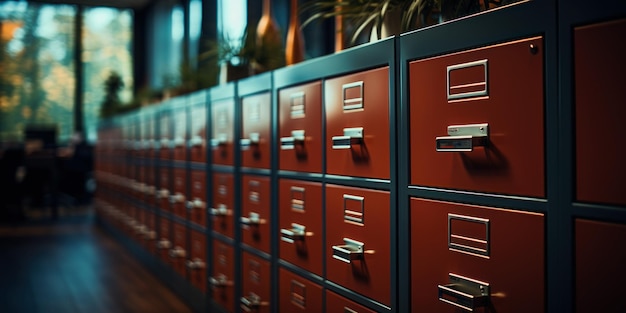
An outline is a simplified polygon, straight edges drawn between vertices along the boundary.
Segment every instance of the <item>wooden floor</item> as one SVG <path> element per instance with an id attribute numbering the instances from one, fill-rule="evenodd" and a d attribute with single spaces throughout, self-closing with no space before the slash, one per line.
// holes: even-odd
<path id="1" fill-rule="evenodd" d="M 102 312 L 192 312 L 189 308 L 166 287 L 146 270 L 119 245 L 106 235 L 92 222 L 93 218 L 89 216 L 67 216 L 53 222 L 48 220 L 10 225 L 0 225 L 0 313 L 15 313 L 60 312 L 64 313 L 79 312 L 93 313 Z"/>

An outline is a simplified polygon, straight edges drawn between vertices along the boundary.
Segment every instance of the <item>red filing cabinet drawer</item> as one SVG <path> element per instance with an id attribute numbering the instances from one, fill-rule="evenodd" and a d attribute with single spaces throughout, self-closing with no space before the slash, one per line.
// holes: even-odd
<path id="1" fill-rule="evenodd" d="M 279 95 L 280 149 L 279 157 L 281 170 L 322 173 L 322 152 L 323 146 L 321 108 L 321 82 L 314 82 L 307 84 L 288 88 L 280 90 Z"/>
<path id="2" fill-rule="evenodd" d="M 228 312 L 232 313 L 235 312 L 235 305 L 236 301 L 234 297 L 235 287 L 233 282 L 235 271 L 235 263 L 234 248 L 230 245 L 214 239 L 213 252 L 213 271 L 210 280 L 213 300 Z"/>
<path id="3" fill-rule="evenodd" d="M 426 312 L 459 312 L 458 307 L 465 307 L 480 312 L 545 312 L 545 249 L 544 218 L 543 214 L 438 201 L 413 198 L 411 202 L 411 273 L 413 310 L 422 310 Z M 484 309 L 487 302 L 491 310 Z"/>
<path id="4" fill-rule="evenodd" d="M 339 312 L 340 313 L 374 313 L 375 311 L 366 308 L 361 305 L 355 303 L 333 292 L 326 290 L 326 312 L 329 313 Z"/>
<path id="5" fill-rule="evenodd" d="M 299 312 L 304 313 L 318 313 L 323 312 L 323 292 L 322 287 L 289 271 L 285 269 L 281 268 L 279 272 L 280 279 L 279 308 L 279 312 L 288 312 L 295 313 Z"/>
<path id="6" fill-rule="evenodd" d="M 179 275 L 186 278 L 186 269 L 185 262 L 188 254 L 186 246 L 186 229 L 185 225 L 176 222 L 172 222 L 172 226 L 173 234 L 172 239 L 173 247 L 169 251 L 169 256 L 170 258 L 169 263 Z"/>
<path id="7" fill-rule="evenodd" d="M 327 185 L 326 192 L 326 235 L 327 244 L 326 249 L 327 279 L 386 305 L 391 306 L 390 278 L 391 274 L 390 259 L 390 247 L 391 243 L 390 234 L 390 192 L 333 185 Z"/>
<path id="8" fill-rule="evenodd" d="M 323 250 L 324 246 L 323 237 L 323 200 L 321 183 L 298 181 L 281 179 L 279 189 L 280 229 L 280 258 L 322 277 Z"/>
<path id="9" fill-rule="evenodd" d="M 211 209 L 211 213 L 213 226 L 213 230 L 231 238 L 234 238 L 234 217 L 233 213 L 234 203 L 234 178 L 233 174 L 227 173 L 219 173 L 215 172 L 213 175 L 213 206 Z"/>
<path id="10" fill-rule="evenodd" d="M 158 239 L 156 245 L 160 259 L 165 263 L 169 263 L 169 251 L 173 246 L 170 231 L 171 224 L 172 222 L 168 219 L 164 217 L 160 217 L 159 222 L 158 235 Z"/>
<path id="11" fill-rule="evenodd" d="M 172 133 L 171 126 L 170 122 L 171 114 L 170 112 L 161 112 L 159 119 L 159 158 L 162 160 L 171 160 L 172 156 L 171 146 L 172 144 Z"/>
<path id="12" fill-rule="evenodd" d="M 411 184 L 416 185 L 504 194 L 511 194 L 535 197 L 545 197 L 543 54 L 543 38 L 535 37 L 416 61 L 409 63 L 410 121 Z"/>
<path id="13" fill-rule="evenodd" d="M 189 279 L 192 285 L 204 292 L 206 291 L 207 273 L 206 269 L 207 251 L 207 235 L 196 230 L 188 229 L 190 236 L 190 247 L 189 256 L 186 263 L 189 275 Z"/>
<path id="14" fill-rule="evenodd" d="M 214 102 L 211 104 L 212 136 L 211 142 L 213 157 L 212 163 L 222 165 L 233 165 L 234 149 L 233 143 L 234 139 L 234 109 L 235 103 L 233 99 L 228 99 Z"/>
<path id="15" fill-rule="evenodd" d="M 626 279 L 626 273 L 622 270 L 626 262 L 626 251 L 618 243 L 626 242 L 626 225 L 577 219 L 575 223 L 575 278 L 576 282 L 575 293 L 575 302 L 576 312 L 582 313 L 591 312 L 626 312 L 626 303 L 622 300 L 626 290 L 623 283 Z"/>
<path id="16" fill-rule="evenodd" d="M 174 126 L 174 134 L 172 142 L 173 154 L 173 159 L 177 161 L 186 161 L 187 157 L 187 113 L 185 108 L 178 108 L 173 112 Z"/>
<path id="17" fill-rule="evenodd" d="M 389 90 L 389 67 L 385 67 L 331 79 L 325 82 L 324 91 L 326 114 L 326 129 L 327 173 L 330 174 L 388 179 L 390 175 Z"/>
<path id="18" fill-rule="evenodd" d="M 172 170 L 173 174 L 173 191 L 170 197 L 170 201 L 172 210 L 174 214 L 182 218 L 186 218 L 186 208 L 185 208 L 187 181 L 187 173 L 186 169 L 182 168 L 175 168 Z"/>
<path id="19" fill-rule="evenodd" d="M 159 208 L 163 211 L 171 211 L 170 204 L 170 196 L 173 194 L 171 193 L 170 176 L 171 168 L 165 167 L 161 167 L 159 171 L 159 189 L 157 193 L 157 196 Z"/>
<path id="20" fill-rule="evenodd" d="M 240 141 L 243 167 L 258 168 L 263 168 L 268 169 L 270 166 L 270 159 L 271 155 L 270 147 L 271 133 L 270 135 L 271 119 L 271 97 L 269 92 L 242 97 L 242 137 Z"/>
<path id="21" fill-rule="evenodd" d="M 243 312 L 255 312 L 262 313 L 271 312 L 270 303 L 272 280 L 270 275 L 271 271 L 269 262 L 247 252 L 242 252 L 242 296 L 238 302 Z"/>
<path id="22" fill-rule="evenodd" d="M 191 162 L 204 163 L 207 161 L 206 149 L 207 149 L 206 137 L 207 117 L 207 110 L 205 106 L 195 106 L 191 108 L 190 127 L 189 151 Z"/>
<path id="23" fill-rule="evenodd" d="M 190 196 L 187 205 L 189 209 L 189 220 L 199 225 L 206 226 L 206 214 L 207 210 L 206 197 L 206 172 L 203 170 L 190 170 Z"/>
<path id="24" fill-rule="evenodd" d="M 156 241 L 157 237 L 156 220 L 154 213 L 150 212 L 151 211 L 146 211 L 146 220 L 145 227 L 146 225 L 145 231 L 143 235 L 146 249 L 152 254 L 156 254 Z"/>
<path id="25" fill-rule="evenodd" d="M 270 216 L 271 212 L 270 203 L 271 198 L 270 185 L 270 178 L 262 176 L 243 175 L 242 180 L 242 215 L 240 219 L 242 230 L 242 242 L 252 247 L 270 254 Z"/>
<path id="26" fill-rule="evenodd" d="M 145 167 L 146 186 L 145 189 L 146 198 L 146 203 L 151 206 L 157 206 L 156 200 L 157 190 L 156 185 L 156 181 L 155 176 L 156 178 L 155 167 L 151 164 Z"/>
<path id="27" fill-rule="evenodd" d="M 623 74 L 626 70 L 626 42 L 616 38 L 623 38 L 626 33 L 626 19 L 579 27 L 574 30 L 574 40 L 576 141 L 576 200 L 583 201 L 626 206 L 623 178 L 626 174 L 626 164 L 623 157 L 622 136 L 622 126 L 626 113 L 626 109 L 624 105 L 623 90 L 626 85 L 626 78 Z"/>

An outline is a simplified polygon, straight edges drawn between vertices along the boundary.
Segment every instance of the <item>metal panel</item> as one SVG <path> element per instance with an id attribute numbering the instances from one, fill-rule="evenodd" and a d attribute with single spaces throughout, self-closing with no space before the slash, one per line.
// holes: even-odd
<path id="1" fill-rule="evenodd" d="M 233 174 L 221 173 L 213 172 L 213 204 L 210 209 L 210 213 L 212 217 L 213 230 L 234 239 L 234 178 Z"/>
<path id="2" fill-rule="evenodd" d="M 242 137 L 240 141 L 243 167 L 258 168 L 268 169 L 270 166 L 270 160 L 271 154 L 270 145 L 272 139 L 270 135 L 271 117 L 271 94 L 269 92 L 255 95 L 247 96 L 242 99 Z"/>
<path id="3" fill-rule="evenodd" d="M 389 179 L 390 175 L 389 136 L 389 67 L 381 68 L 331 79 L 325 81 L 324 90 L 324 95 L 326 111 L 326 129 L 327 173 L 340 175 Z"/>
<path id="4" fill-rule="evenodd" d="M 620 39 L 626 34 L 626 19 L 612 21 L 580 27 L 574 29 L 574 57 L 576 136 L 576 199 L 580 201 L 626 206 L 626 196 L 623 179 L 626 175 L 626 164 L 623 159 L 624 148 L 620 146 L 622 126 L 626 113 L 622 92 L 626 82 L 626 78 L 623 74 L 626 70 L 626 41 Z"/>
<path id="5" fill-rule="evenodd" d="M 243 175 L 241 182 L 241 196 L 242 210 L 240 220 L 240 224 L 242 228 L 242 242 L 263 252 L 270 253 L 270 231 L 271 227 L 270 218 L 270 199 L 271 193 L 269 177 L 247 175 Z"/>
<path id="6" fill-rule="evenodd" d="M 235 297 L 235 286 L 234 282 L 235 272 L 235 262 L 234 249 L 232 246 L 220 241 L 214 241 L 213 248 L 213 271 L 209 281 L 211 285 L 213 300 L 223 308 L 227 312 L 234 313 L 236 300 Z"/>
<path id="7" fill-rule="evenodd" d="M 299 312 L 306 313 L 316 313 L 323 312 L 323 291 L 322 287 L 307 280 L 297 275 L 292 273 L 285 269 L 281 268 L 279 272 L 280 281 L 279 284 L 279 312 L 291 312 L 295 313 Z"/>
<path id="8" fill-rule="evenodd" d="M 241 274 L 242 282 L 242 296 L 238 302 L 243 312 L 271 312 L 270 304 L 272 280 L 270 275 L 271 271 L 269 262 L 263 259 L 257 257 L 247 252 L 242 252 Z"/>
<path id="9" fill-rule="evenodd" d="M 502 312 L 545 312 L 545 249 L 544 214 L 508 210 L 424 199 L 411 198 L 411 256 L 412 302 L 413 310 L 422 310 L 426 312 L 458 312 L 458 308 L 470 309 L 481 312 L 484 310 Z"/>
<path id="10" fill-rule="evenodd" d="M 290 180 L 281 179 L 279 190 L 279 210 L 280 228 L 279 232 L 280 240 L 280 258 L 322 277 L 323 251 L 324 246 L 323 235 L 323 206 L 322 185 L 318 183 Z"/>
<path id="11" fill-rule="evenodd" d="M 322 173 L 322 152 L 323 146 L 321 109 L 321 82 L 315 82 L 279 90 L 279 134 L 280 138 L 279 151 L 280 169 L 292 171 Z"/>
<path id="12" fill-rule="evenodd" d="M 411 184 L 415 185 L 545 198 L 544 124 L 543 59 L 543 40 L 540 36 L 502 44 L 410 62 L 409 66 L 410 120 Z"/>
<path id="13" fill-rule="evenodd" d="M 326 258 L 327 266 L 326 275 L 329 280 L 337 283 L 386 305 L 390 306 L 391 299 L 390 282 L 391 271 L 390 260 L 391 256 L 390 247 L 391 243 L 390 234 L 390 194 L 386 191 L 372 190 L 334 185 L 326 185 Z M 356 223 L 346 218 L 345 211 L 351 203 L 344 201 L 345 196 L 363 197 L 363 219 L 361 223 Z"/>
<path id="14" fill-rule="evenodd" d="M 232 99 L 227 99 L 225 100 L 216 101 L 211 104 L 211 118 L 212 136 L 210 144 L 213 152 L 212 160 L 214 164 L 225 165 L 234 165 L 234 132 L 235 122 L 234 117 L 235 101 Z"/>

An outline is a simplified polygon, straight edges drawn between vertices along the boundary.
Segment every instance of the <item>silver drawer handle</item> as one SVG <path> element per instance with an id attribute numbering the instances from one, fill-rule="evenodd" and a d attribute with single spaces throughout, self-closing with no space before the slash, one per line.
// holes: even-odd
<path id="1" fill-rule="evenodd" d="M 148 231 L 144 232 L 144 239 L 148 240 L 152 240 L 156 239 L 156 232 L 153 230 L 146 230 Z"/>
<path id="2" fill-rule="evenodd" d="M 364 131 L 363 127 L 357 127 L 353 128 L 343 128 L 343 136 L 332 136 L 332 149 L 351 149 L 352 145 L 362 144 L 364 136 Z"/>
<path id="3" fill-rule="evenodd" d="M 223 204 L 218 204 L 216 208 L 211 208 L 211 215 L 214 216 L 227 216 L 231 215 L 230 209 L 229 211 L 227 207 L 227 206 Z"/>
<path id="4" fill-rule="evenodd" d="M 490 300 L 490 288 L 488 283 L 472 279 L 451 273 L 449 273 L 449 284 L 445 285 L 438 285 L 438 297 L 440 301 L 461 309 L 472 312 L 479 307 L 484 307 L 488 305 Z"/>
<path id="5" fill-rule="evenodd" d="M 146 186 L 146 189 L 145 187 L 144 192 L 148 195 L 154 195 L 156 192 L 156 188 L 153 186 Z"/>
<path id="6" fill-rule="evenodd" d="M 227 276 L 223 274 L 218 274 L 218 275 L 214 277 L 210 277 L 209 280 L 210 283 L 213 288 L 221 288 L 234 285 L 233 284 L 233 282 L 229 280 Z"/>
<path id="7" fill-rule="evenodd" d="M 193 147 L 200 146 L 204 144 L 204 139 L 201 137 L 196 135 L 191 138 L 188 143 L 189 147 Z"/>
<path id="8" fill-rule="evenodd" d="M 486 146 L 489 141 L 489 128 L 488 123 L 483 123 L 479 124 L 457 125 L 447 126 L 448 136 L 436 137 L 436 151 L 441 152 L 471 152 L 475 146 Z"/>
<path id="9" fill-rule="evenodd" d="M 242 149 L 245 150 L 249 149 L 251 145 L 258 145 L 260 142 L 260 134 L 255 132 L 251 133 L 250 132 L 249 138 L 244 138 L 240 140 L 240 144 Z"/>
<path id="10" fill-rule="evenodd" d="M 173 195 L 169 198 L 171 204 L 182 203 L 185 201 L 185 197 L 184 195 L 180 193 L 177 193 Z"/>
<path id="11" fill-rule="evenodd" d="M 173 141 L 173 145 L 176 147 L 180 147 L 184 145 L 185 143 L 185 139 L 182 137 L 176 137 Z"/>
<path id="12" fill-rule="evenodd" d="M 142 235 L 146 232 L 147 228 L 145 225 L 136 225 L 134 228 L 136 234 L 138 234 Z"/>
<path id="13" fill-rule="evenodd" d="M 241 219 L 240 220 L 244 227 L 245 226 L 258 225 L 266 223 L 265 222 L 265 220 L 260 218 L 259 214 L 254 212 L 250 212 L 248 217 L 241 217 Z"/>
<path id="14" fill-rule="evenodd" d="M 171 246 L 171 242 L 169 240 L 165 239 L 162 239 L 158 241 L 156 245 L 158 249 L 169 249 Z"/>
<path id="15" fill-rule="evenodd" d="M 216 149 L 227 144 L 228 140 L 228 136 L 225 134 L 218 134 L 215 138 L 211 139 L 211 146 L 214 148 L 212 149 Z"/>
<path id="16" fill-rule="evenodd" d="M 281 229 L 281 240 L 286 242 L 289 243 L 293 243 L 298 240 L 304 240 L 306 236 L 311 236 L 314 234 L 311 232 L 307 232 L 305 231 L 306 227 L 303 225 L 302 225 L 294 223 L 291 224 L 292 228 L 290 229 Z"/>
<path id="17" fill-rule="evenodd" d="M 345 245 L 332 246 L 333 252 L 333 258 L 341 261 L 346 263 L 350 263 L 355 260 L 362 260 L 364 257 L 364 243 L 353 240 L 348 238 L 343 238 Z"/>
<path id="18" fill-rule="evenodd" d="M 187 207 L 189 210 L 198 209 L 204 209 L 206 206 L 205 202 L 197 198 L 191 201 L 187 201 Z"/>
<path id="19" fill-rule="evenodd" d="M 167 199 L 169 196 L 169 190 L 168 190 L 164 188 L 158 191 L 156 195 L 157 199 Z"/>
<path id="20" fill-rule="evenodd" d="M 197 258 L 192 259 L 194 260 L 187 260 L 186 263 L 186 267 L 192 270 L 202 269 L 206 267 L 206 263 L 201 259 Z"/>
<path id="21" fill-rule="evenodd" d="M 257 311 L 260 306 L 265 306 L 270 304 L 267 302 L 261 301 L 261 297 L 251 292 L 248 296 L 241 297 L 240 301 L 240 305 L 241 309 L 245 312 L 250 312 Z"/>
<path id="22" fill-rule="evenodd" d="M 280 139 L 281 145 L 281 149 L 284 150 L 291 150 L 295 149 L 296 144 L 304 144 L 305 140 L 305 130 L 293 130 L 291 133 L 291 137 L 283 137 Z"/>
<path id="23" fill-rule="evenodd" d="M 185 251 L 182 247 L 177 246 L 170 250 L 169 251 L 169 256 L 172 258 L 182 258 L 186 256 L 186 252 Z"/>
<path id="24" fill-rule="evenodd" d="M 170 140 L 167 138 L 162 138 L 160 141 L 160 147 L 161 149 L 165 149 L 170 148 Z"/>

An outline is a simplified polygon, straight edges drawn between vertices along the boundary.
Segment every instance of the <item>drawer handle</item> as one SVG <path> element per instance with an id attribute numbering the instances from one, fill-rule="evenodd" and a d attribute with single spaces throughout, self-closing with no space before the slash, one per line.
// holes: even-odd
<path id="1" fill-rule="evenodd" d="M 345 245 L 332 246 L 333 252 L 333 258 L 349 264 L 355 260 L 362 260 L 364 257 L 364 243 L 353 240 L 348 238 L 343 238 Z"/>
<path id="2" fill-rule="evenodd" d="M 167 138 L 162 138 L 160 141 L 160 148 L 162 149 L 166 149 L 170 148 L 170 140 Z"/>
<path id="3" fill-rule="evenodd" d="M 176 137 L 173 141 L 173 145 L 176 147 L 180 147 L 184 146 L 185 142 L 185 139 L 182 137 Z"/>
<path id="4" fill-rule="evenodd" d="M 206 207 L 206 203 L 203 201 L 197 198 L 195 199 L 187 202 L 187 207 L 189 210 L 198 209 L 203 209 Z"/>
<path id="5" fill-rule="evenodd" d="M 213 288 L 222 288 L 230 286 L 234 285 L 233 284 L 233 282 L 229 280 L 227 276 L 223 274 L 218 274 L 218 275 L 214 277 L 210 277 L 209 280 L 210 283 Z"/>
<path id="6" fill-rule="evenodd" d="M 260 134 L 255 132 L 251 133 L 250 132 L 249 138 L 244 138 L 240 140 L 240 142 L 242 150 L 246 150 L 250 148 L 253 145 L 257 146 L 260 142 Z"/>
<path id="7" fill-rule="evenodd" d="M 153 186 L 149 186 L 147 185 L 145 189 L 144 187 L 144 193 L 146 193 L 146 195 L 152 195 L 156 194 L 156 188 Z"/>
<path id="8" fill-rule="evenodd" d="M 184 195 L 180 193 L 177 193 L 171 196 L 170 196 L 169 200 L 171 204 L 182 203 L 185 201 L 185 197 Z"/>
<path id="9" fill-rule="evenodd" d="M 449 284 L 445 285 L 438 285 L 438 299 L 443 302 L 467 311 L 472 312 L 477 308 L 486 306 L 489 304 L 490 294 L 489 284 L 484 282 L 472 279 L 451 273 L 449 273 Z"/>
<path id="10" fill-rule="evenodd" d="M 134 228 L 136 234 L 138 234 L 143 235 L 145 232 L 147 228 L 145 225 L 136 225 Z"/>
<path id="11" fill-rule="evenodd" d="M 204 269 L 206 267 L 206 263 L 201 259 L 199 258 L 195 258 L 192 260 L 187 260 L 186 263 L 186 267 L 192 270 Z"/>
<path id="12" fill-rule="evenodd" d="M 436 137 L 436 151 L 441 152 L 471 152 L 475 146 L 487 146 L 489 139 L 489 127 L 487 123 L 480 124 L 456 125 L 447 126 L 448 136 Z"/>
<path id="13" fill-rule="evenodd" d="M 305 141 L 305 131 L 303 130 L 293 130 L 291 133 L 291 137 L 283 137 L 280 139 L 281 145 L 281 150 L 291 150 L 295 149 L 296 144 L 298 144 L 303 145 Z"/>
<path id="14" fill-rule="evenodd" d="M 228 136 L 225 134 L 218 134 L 215 138 L 211 139 L 211 145 L 213 149 L 217 149 L 226 145 L 228 141 Z"/>
<path id="15" fill-rule="evenodd" d="M 169 190 L 168 190 L 164 188 L 158 191 L 156 195 L 157 199 L 167 199 L 169 196 Z"/>
<path id="16" fill-rule="evenodd" d="M 169 251 L 169 256 L 172 258 L 183 258 L 186 256 L 186 252 L 185 251 L 182 247 L 177 246 L 170 250 Z"/>
<path id="17" fill-rule="evenodd" d="M 189 141 L 189 144 L 188 142 L 189 147 L 193 147 L 202 146 L 204 143 L 204 141 L 202 137 L 195 135 L 197 136 L 193 136 Z"/>
<path id="18" fill-rule="evenodd" d="M 332 136 L 332 149 L 351 149 L 352 145 L 363 144 L 363 135 L 364 131 L 363 127 L 357 127 L 353 128 L 343 128 L 343 136 Z"/>
<path id="19" fill-rule="evenodd" d="M 169 249 L 171 246 L 171 242 L 169 240 L 165 239 L 162 239 L 158 241 L 156 245 L 158 249 Z"/>
<path id="20" fill-rule="evenodd" d="M 286 242 L 289 243 L 293 243 L 298 240 L 304 240 L 306 236 L 311 236 L 314 234 L 311 232 L 305 232 L 306 226 L 295 223 L 291 223 L 292 228 L 290 229 L 281 229 L 281 240 Z"/>
<path id="21" fill-rule="evenodd" d="M 144 235 L 144 239 L 148 240 L 152 240 L 156 239 L 156 232 L 153 230 L 146 230 L 143 235 Z"/>
<path id="22" fill-rule="evenodd" d="M 211 208 L 211 215 L 216 217 L 223 216 L 227 216 L 231 215 L 231 214 L 230 210 L 228 210 L 227 206 L 223 204 L 218 204 L 216 208 Z"/>
<path id="23" fill-rule="evenodd" d="M 250 312 L 257 311 L 260 306 L 266 306 L 270 304 L 267 302 L 261 301 L 261 300 L 260 296 L 256 295 L 257 294 L 251 292 L 248 296 L 245 296 L 241 297 L 240 301 L 240 305 L 241 309 L 245 312 Z"/>
<path id="24" fill-rule="evenodd" d="M 241 225 L 245 227 L 247 226 L 251 226 L 263 224 L 265 223 L 265 219 L 261 219 L 259 214 L 254 212 L 250 212 L 248 217 L 241 217 L 241 223 L 244 225 Z"/>

